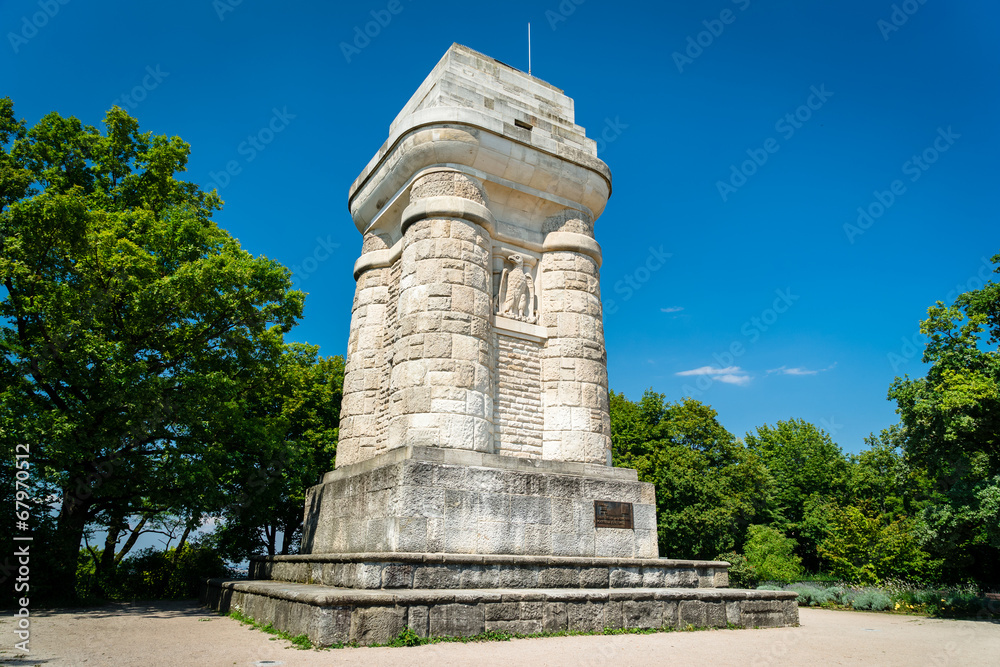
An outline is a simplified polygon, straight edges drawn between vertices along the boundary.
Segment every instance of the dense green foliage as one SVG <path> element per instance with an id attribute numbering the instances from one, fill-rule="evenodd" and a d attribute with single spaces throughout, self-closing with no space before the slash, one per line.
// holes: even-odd
<path id="1" fill-rule="evenodd" d="M 761 589 L 793 591 L 797 593 L 799 606 L 819 606 L 867 611 L 893 611 L 898 613 L 928 615 L 946 618 L 976 618 L 982 620 L 991 620 L 1000 617 L 1000 604 L 986 596 L 975 586 L 936 588 L 918 587 L 896 581 L 892 581 L 880 586 L 846 586 L 840 585 L 824 588 L 808 583 L 798 583 L 782 586 L 767 584 L 757 587 Z"/>
<path id="2" fill-rule="evenodd" d="M 746 556 L 738 552 L 731 551 L 717 555 L 714 560 L 727 562 L 731 565 L 728 571 L 729 585 L 734 588 L 755 588 L 760 580 L 756 569 L 749 561 Z"/>
<path id="3" fill-rule="evenodd" d="M 1000 560 L 1000 350 L 1000 284 L 991 281 L 983 289 L 962 293 L 951 307 L 938 301 L 921 325 L 921 331 L 929 337 L 922 360 L 930 365 L 926 378 L 897 378 L 888 395 L 896 401 L 903 429 L 902 447 L 912 465 L 925 469 L 935 489 L 920 513 L 922 539 L 931 551 L 941 558 L 944 574 L 952 579 L 970 573 L 989 573 L 997 579 Z M 999 254 L 992 261 L 1000 264 Z"/>
<path id="4" fill-rule="evenodd" d="M 807 567 L 814 569 L 819 565 L 814 557 L 816 545 L 825 535 L 825 527 L 821 512 L 817 513 L 816 509 L 832 499 L 844 496 L 847 486 L 848 464 L 841 450 L 827 433 L 804 421 L 803 420 L 779 421 L 775 426 L 765 425 L 746 435 L 745 445 L 762 460 L 772 483 L 772 502 L 767 523 L 796 541 L 802 547 L 800 552 Z"/>
<path id="5" fill-rule="evenodd" d="M 734 558 L 734 581 L 795 578 L 797 559 L 806 571 L 825 571 L 852 583 L 875 584 L 898 578 L 927 583 L 957 583 L 973 581 L 990 588 L 1000 584 L 1000 401 L 1000 285 L 993 283 L 961 295 L 951 307 L 938 302 L 920 328 L 929 338 L 923 361 L 931 365 L 926 378 L 896 378 L 888 395 L 896 403 L 901 422 L 867 438 L 867 448 L 857 455 L 845 455 L 829 434 L 798 418 L 760 426 L 740 440 L 723 429 L 711 407 L 689 398 L 673 403 L 649 389 L 637 403 L 611 392 L 611 423 L 615 465 L 637 468 L 641 479 L 656 485 L 660 554 L 669 557 L 702 558 L 725 552 Z"/>
<path id="6" fill-rule="evenodd" d="M 794 553 L 797 543 L 775 528 L 761 525 L 752 525 L 748 531 L 748 536 L 744 549 L 747 560 L 753 566 L 758 578 L 765 581 L 793 581 L 802 575 L 801 558 Z"/>
<path id="7" fill-rule="evenodd" d="M 656 484 L 659 546 L 661 554 L 698 558 L 710 558 L 741 543 L 747 527 L 762 510 L 769 493 L 769 482 L 760 461 L 718 423 L 716 411 L 694 399 L 685 399 L 677 403 L 667 403 L 663 395 L 648 390 L 639 403 L 630 402 L 620 394 L 611 393 L 611 415 L 615 465 L 637 469 L 641 479 Z"/>
<path id="8" fill-rule="evenodd" d="M 12 462 L 16 446 L 30 445 L 31 529 L 37 537 L 31 593 L 63 595 L 74 590 L 76 556 L 84 539 L 96 529 L 106 533 L 103 549 L 90 547 L 99 585 L 108 580 L 142 531 L 169 525 L 180 534 L 179 548 L 207 517 L 223 515 L 249 546 L 256 528 L 273 551 L 275 533 L 285 532 L 287 550 L 296 526 L 287 507 L 296 504 L 300 521 L 303 487 L 332 465 L 339 401 L 338 360 L 318 358 L 315 347 L 285 344 L 283 338 L 302 314 L 304 294 L 291 288 L 290 271 L 270 259 L 252 256 L 210 218 L 223 204 L 217 195 L 175 177 L 185 169 L 190 147 L 180 139 L 140 132 L 136 121 L 117 107 L 107 113 L 101 130 L 52 112 L 30 128 L 15 118 L 10 99 L 0 99 L 0 344 L 0 452 Z M 58 509 L 53 526 L 45 517 L 53 503 Z"/>
<path id="9" fill-rule="evenodd" d="M 94 561 L 86 551 L 81 553 L 77 575 L 77 596 L 84 600 L 99 592 L 113 599 L 122 600 L 185 599 L 199 596 L 206 578 L 230 576 L 231 572 L 216 549 L 209 545 L 185 543 L 180 549 L 170 548 L 165 551 L 151 548 L 144 549 L 123 559 L 113 574 L 105 574 L 106 580 L 99 583 Z"/>

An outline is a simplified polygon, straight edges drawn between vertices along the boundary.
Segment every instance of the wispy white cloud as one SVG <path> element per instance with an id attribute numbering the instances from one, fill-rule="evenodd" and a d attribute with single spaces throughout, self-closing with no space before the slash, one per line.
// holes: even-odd
<path id="1" fill-rule="evenodd" d="M 665 308 L 660 308 L 661 312 L 666 313 L 674 313 L 683 311 L 685 309 L 682 307 L 669 307 Z"/>
<path id="2" fill-rule="evenodd" d="M 743 375 L 727 374 L 720 376 L 714 377 L 714 379 L 720 382 L 730 384 L 734 384 L 739 386 L 743 386 L 749 383 L 752 379 L 752 377 L 748 375 Z"/>
<path id="3" fill-rule="evenodd" d="M 767 371 L 767 375 L 774 374 L 800 376 L 814 375 L 831 370 L 838 364 L 835 363 L 828 367 L 821 369 L 813 370 L 801 367 L 794 367 L 790 368 L 785 365 L 775 369 L 771 369 Z"/>
<path id="4" fill-rule="evenodd" d="M 738 367 L 727 367 L 722 369 L 709 366 L 705 366 L 694 369 L 676 373 L 677 376 L 690 376 L 709 375 L 734 374 L 744 372 Z"/>
<path id="5" fill-rule="evenodd" d="M 746 385 L 752 380 L 752 376 L 740 367 L 734 366 L 723 368 L 717 368 L 709 366 L 705 366 L 694 369 L 678 372 L 674 375 L 683 377 L 696 376 L 708 376 L 714 381 L 742 386 Z"/>

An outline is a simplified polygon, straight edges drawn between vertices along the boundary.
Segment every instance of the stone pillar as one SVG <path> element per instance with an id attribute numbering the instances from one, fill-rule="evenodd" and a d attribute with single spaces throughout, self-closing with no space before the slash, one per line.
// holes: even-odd
<path id="1" fill-rule="evenodd" d="M 493 394 L 489 342 L 491 307 L 491 234 L 493 221 L 481 183 L 455 171 L 435 171 L 419 176 L 412 185 L 409 204 L 402 214 L 403 239 L 398 306 L 398 337 L 394 346 L 388 448 L 415 445 L 439 446 L 493 452 Z"/>
<path id="2" fill-rule="evenodd" d="M 542 325 L 548 328 L 549 335 L 543 354 L 541 374 L 544 403 L 543 459 L 611 465 L 611 447 L 608 385 L 599 280 L 600 248 L 593 236 L 593 223 L 578 211 L 568 211 L 546 221 L 543 229 L 545 236 L 539 274 L 541 301 L 539 309 Z"/>
<path id="3" fill-rule="evenodd" d="M 347 351 L 336 466 L 348 465 L 374 456 L 378 450 L 378 434 L 377 416 L 380 411 L 378 403 L 381 383 L 385 382 L 381 375 L 386 353 L 383 347 L 386 311 L 389 299 L 389 267 L 380 262 L 363 261 L 386 251 L 386 244 L 382 238 L 370 233 L 364 237 L 360 266 L 365 266 L 356 276 L 357 281 Z"/>

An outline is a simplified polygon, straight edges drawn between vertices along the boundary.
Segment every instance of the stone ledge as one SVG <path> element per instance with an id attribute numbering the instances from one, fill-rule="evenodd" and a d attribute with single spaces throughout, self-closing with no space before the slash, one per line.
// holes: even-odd
<path id="1" fill-rule="evenodd" d="M 730 568 L 729 562 L 661 558 L 572 557 L 490 554 L 426 553 L 382 552 L 359 552 L 355 553 L 328 553 L 281 555 L 270 557 L 251 557 L 250 561 L 299 562 L 353 562 L 380 561 L 410 563 L 436 563 L 472 565 L 495 565 L 562 566 L 596 567 L 711 568 Z"/>
<path id="2" fill-rule="evenodd" d="M 795 592 L 712 589 L 623 589 L 601 590 L 537 589 L 363 591 L 302 584 L 208 579 L 202 602 L 225 614 L 237 605 L 243 614 L 294 635 L 307 634 L 313 643 L 322 646 L 353 641 L 363 645 L 387 643 L 408 625 L 420 636 L 471 636 L 490 630 L 526 633 L 565 631 L 599 631 L 605 628 L 724 627 L 729 624 L 745 627 L 777 627 L 798 625 L 798 611 Z"/>
<path id="3" fill-rule="evenodd" d="M 452 590 L 518 588 L 602 589 L 615 588 L 723 588 L 728 586 L 728 563 L 715 561 L 686 561 L 666 559 L 640 559 L 402 553 L 314 554 L 251 559 L 249 577 L 254 579 L 370 590 L 385 589 L 391 590 L 431 588 Z"/>
<path id="4" fill-rule="evenodd" d="M 495 313 L 495 327 L 497 332 L 502 334 L 527 340 L 538 343 L 544 343 L 549 336 L 549 331 L 546 327 L 536 324 L 532 324 L 509 318 Z"/>
<path id="5" fill-rule="evenodd" d="M 480 467 L 527 472 L 533 472 L 580 476 L 618 481 L 638 481 L 637 472 L 632 469 L 611 467 L 593 464 L 512 457 L 452 448 L 413 446 L 407 446 L 390 450 L 360 462 L 340 467 L 325 474 L 321 482 L 326 483 L 352 476 L 406 460 L 411 460 L 471 467 Z"/>

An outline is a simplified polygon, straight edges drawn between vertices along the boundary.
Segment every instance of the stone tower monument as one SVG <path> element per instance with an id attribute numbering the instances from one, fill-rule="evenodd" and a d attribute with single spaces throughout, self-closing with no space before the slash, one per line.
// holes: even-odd
<path id="1" fill-rule="evenodd" d="M 307 493 L 301 554 L 253 561 L 250 582 L 210 582 L 208 599 L 219 609 L 238 601 L 247 614 L 319 643 L 388 641 L 407 624 L 421 635 L 472 635 L 491 629 L 525 632 L 675 625 L 781 625 L 798 622 L 793 593 L 728 590 L 727 563 L 658 559 L 654 486 L 638 481 L 635 470 L 612 468 L 607 373 L 599 279 L 601 252 L 594 229 L 611 193 L 611 174 L 574 118 L 573 101 L 557 88 L 458 44 L 452 46 L 390 125 L 389 137 L 350 188 L 349 210 L 363 241 L 353 272 L 357 281 L 348 346 L 336 467 Z"/>
<path id="2" fill-rule="evenodd" d="M 350 188 L 349 209 L 364 242 L 353 272 L 357 280 L 346 365 L 336 468 L 310 495 L 302 551 L 343 553 L 361 551 L 657 557 L 653 485 L 638 483 L 634 470 L 612 469 L 607 373 L 599 279 L 601 251 L 593 227 L 611 193 L 610 171 L 596 156 L 596 145 L 574 121 L 573 101 L 554 87 L 457 44 L 448 51 L 391 124 L 389 138 Z M 423 471 L 417 480 L 358 495 L 355 482 L 388 465 Z M 594 501 L 629 504 L 629 529 L 595 527 Z M 513 470 L 519 473 L 515 487 L 508 481 Z"/>
<path id="3" fill-rule="evenodd" d="M 597 157 L 595 144 L 574 121 L 573 101 L 555 87 L 457 45 L 445 55 L 390 126 L 390 137 L 350 188 L 350 210 L 364 243 L 355 268 L 357 285 L 348 351 L 337 467 L 353 464 L 404 446 L 430 446 L 547 461 L 611 465 L 608 390 L 599 283 L 601 248 L 594 239 L 594 222 L 603 211 L 611 191 L 610 171 Z"/>

